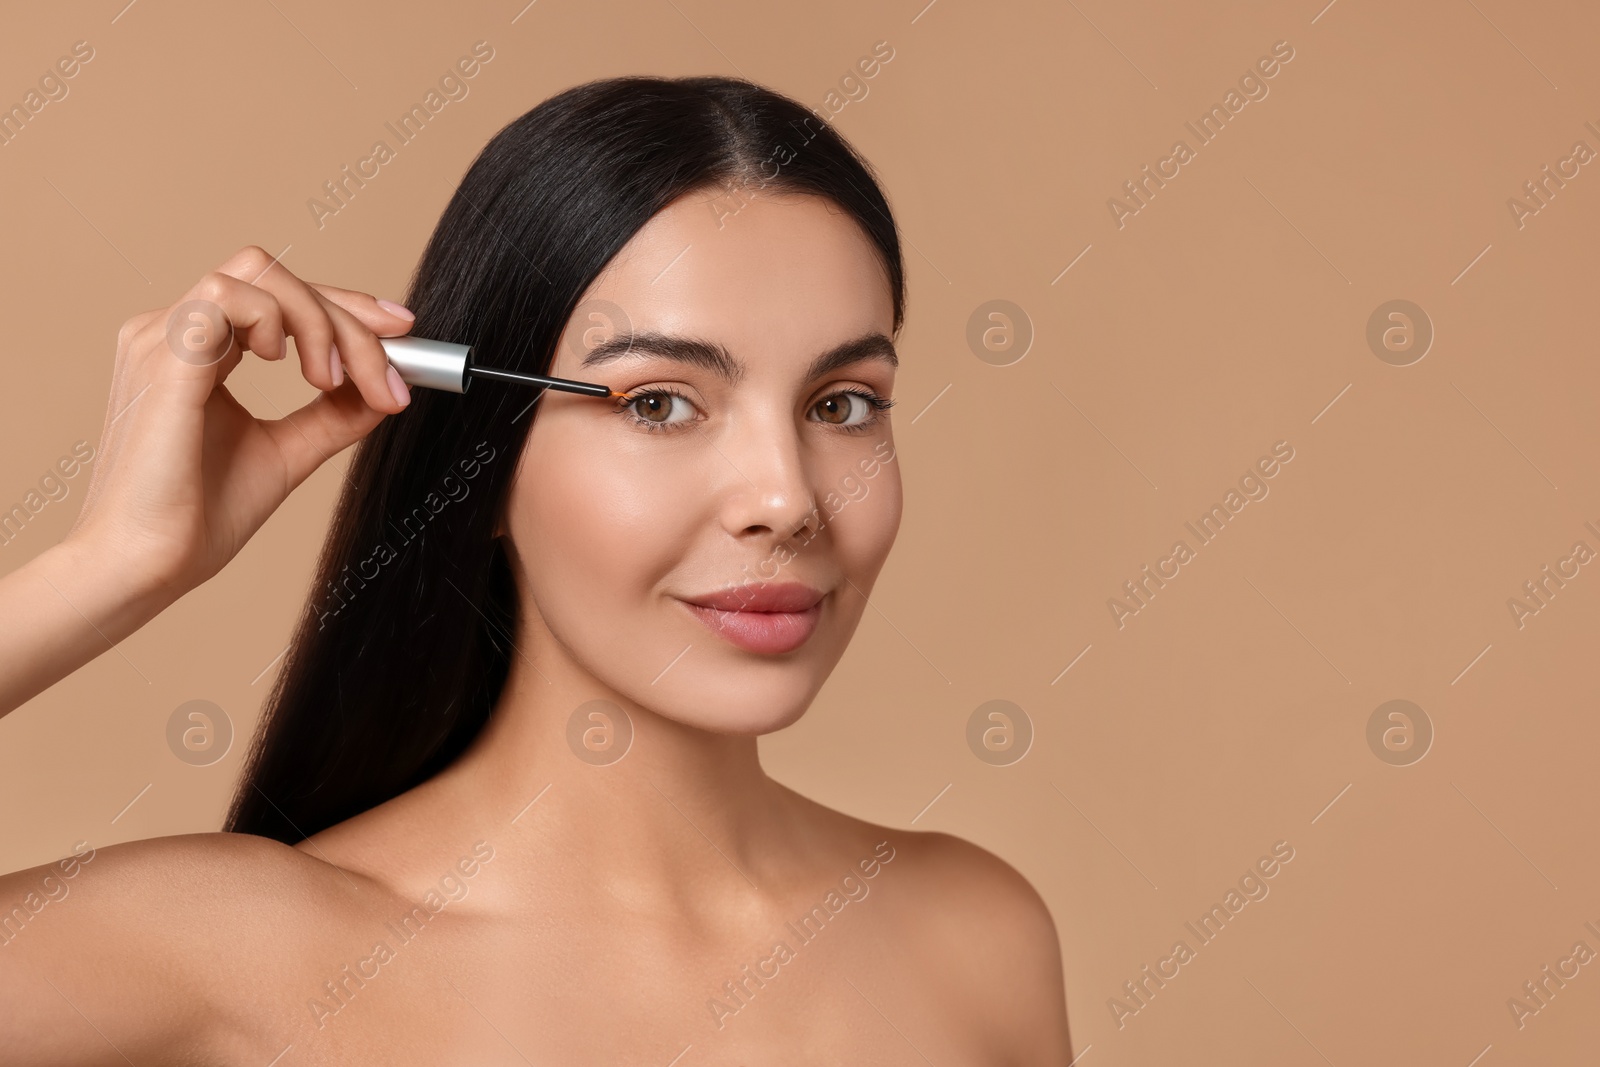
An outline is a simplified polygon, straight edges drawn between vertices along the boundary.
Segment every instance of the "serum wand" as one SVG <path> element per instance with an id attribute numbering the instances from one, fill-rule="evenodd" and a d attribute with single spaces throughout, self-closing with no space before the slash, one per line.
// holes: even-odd
<path id="1" fill-rule="evenodd" d="M 389 361 L 408 385 L 464 394 L 475 377 L 573 392 L 584 395 L 626 399 L 627 394 L 616 391 L 605 385 L 476 365 L 472 359 L 472 346 L 407 335 L 378 338 Z"/>

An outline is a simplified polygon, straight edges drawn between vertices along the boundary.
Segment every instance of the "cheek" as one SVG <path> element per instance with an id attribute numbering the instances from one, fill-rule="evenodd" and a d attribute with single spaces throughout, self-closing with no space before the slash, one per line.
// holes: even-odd
<path id="1" fill-rule="evenodd" d="M 864 592 L 868 590 L 884 563 L 897 535 L 903 509 L 902 488 L 897 467 L 891 463 L 881 467 L 873 478 L 855 475 L 861 486 L 852 491 L 859 499 L 853 499 L 841 490 L 822 506 L 825 512 L 831 508 L 839 510 L 830 520 L 833 536 L 832 542 L 839 566 Z"/>
<path id="2" fill-rule="evenodd" d="M 634 457 L 611 455 L 612 463 L 601 464 L 582 458 L 604 454 L 601 449 L 572 450 L 570 455 L 543 460 L 532 454 L 512 520 L 514 534 L 523 550 L 533 590 L 545 608 L 581 606 L 591 615 L 606 615 L 606 608 L 637 604 L 683 556 L 690 532 L 693 481 L 666 466 L 634 463 Z"/>

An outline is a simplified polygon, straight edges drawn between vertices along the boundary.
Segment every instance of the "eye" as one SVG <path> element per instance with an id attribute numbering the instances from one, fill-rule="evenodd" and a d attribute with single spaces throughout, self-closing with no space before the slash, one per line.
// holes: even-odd
<path id="1" fill-rule="evenodd" d="M 660 386 L 633 393 L 625 400 L 619 401 L 614 411 L 636 426 L 650 432 L 677 430 L 695 421 L 693 402 L 685 395 L 669 387 Z M 815 420 L 849 433 L 864 433 L 879 423 L 881 414 L 897 403 L 866 390 L 847 389 L 828 394 L 811 407 L 820 417 Z"/>
<path id="2" fill-rule="evenodd" d="M 666 387 L 657 387 L 632 394 L 626 401 L 620 401 L 615 413 L 626 416 L 631 423 L 652 433 L 682 426 L 693 421 L 693 404 L 685 395 Z M 689 410 L 686 417 L 673 418 L 674 408 Z"/>
<path id="3" fill-rule="evenodd" d="M 880 420 L 880 416 L 896 403 L 867 390 L 848 389 L 839 391 L 824 397 L 813 405 L 812 410 L 821 413 L 820 421 L 847 432 L 865 432 L 875 426 Z"/>

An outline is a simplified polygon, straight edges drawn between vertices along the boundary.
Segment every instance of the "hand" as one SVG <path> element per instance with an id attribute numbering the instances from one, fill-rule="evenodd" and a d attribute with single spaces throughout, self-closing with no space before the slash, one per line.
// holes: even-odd
<path id="1" fill-rule="evenodd" d="M 83 558 L 99 559 L 132 595 L 176 598 L 219 572 L 298 484 L 324 461 L 369 433 L 385 416 L 403 410 L 410 396 L 376 338 L 406 334 L 413 320 L 387 309 L 371 295 L 302 281 L 257 246 L 246 246 L 191 287 L 172 307 L 147 311 L 124 322 L 119 334 L 107 420 L 82 510 L 68 537 Z M 281 419 L 256 419 L 223 384 L 247 350 L 268 361 L 285 358 L 287 335 L 294 337 L 303 377 L 324 392 Z"/>

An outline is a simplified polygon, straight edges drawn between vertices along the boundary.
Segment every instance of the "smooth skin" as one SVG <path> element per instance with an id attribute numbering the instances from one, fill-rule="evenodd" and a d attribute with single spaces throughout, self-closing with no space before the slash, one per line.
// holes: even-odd
<path id="1" fill-rule="evenodd" d="M 720 222 L 708 192 L 684 197 L 655 216 L 606 268 L 586 297 L 624 309 L 633 331 L 707 341 L 738 366 L 731 382 L 710 366 L 638 348 L 609 364 L 584 367 L 596 323 L 579 307 L 551 373 L 628 391 L 631 403 L 546 391 L 498 527 L 523 605 L 509 680 L 483 734 L 454 764 L 421 786 L 291 847 L 247 834 L 193 834 L 99 847 L 66 872 L 53 863 L 0 878 L 0 908 L 69 887 L 0 944 L 0 1049 L 16 1064 L 668 1064 L 823 1063 L 1065 1065 L 1070 1057 L 1059 941 L 1048 908 L 1020 873 L 984 849 L 947 834 L 876 826 L 813 803 L 765 775 L 756 738 L 797 720 L 847 647 L 900 525 L 901 487 L 889 417 L 843 391 L 893 397 L 894 365 L 866 357 L 808 379 L 811 361 L 841 343 L 893 328 L 888 286 L 871 244 L 846 214 L 816 196 L 758 196 Z M 82 515 L 67 539 L 0 581 L 0 616 L 41 620 L 26 633 L 0 634 L 0 708 L 11 710 L 131 632 L 220 568 L 317 464 L 400 411 L 376 337 L 404 333 L 410 323 L 366 295 L 303 282 L 250 246 L 190 291 L 223 306 L 248 350 L 271 359 L 293 334 L 305 378 L 324 392 L 285 421 L 255 421 L 220 386 L 241 350 L 206 368 L 172 357 L 162 309 L 132 319 L 122 332 L 108 420 L 148 383 L 151 387 L 105 434 Z M 718 591 L 755 575 L 825 590 L 820 624 L 805 645 L 782 655 L 746 652 L 701 623 L 678 598 Z M 573 711 L 595 699 L 617 706 L 633 730 L 625 757 L 604 765 L 577 758 L 567 739 Z M 336 386 L 328 354 L 335 341 L 348 378 Z"/>

